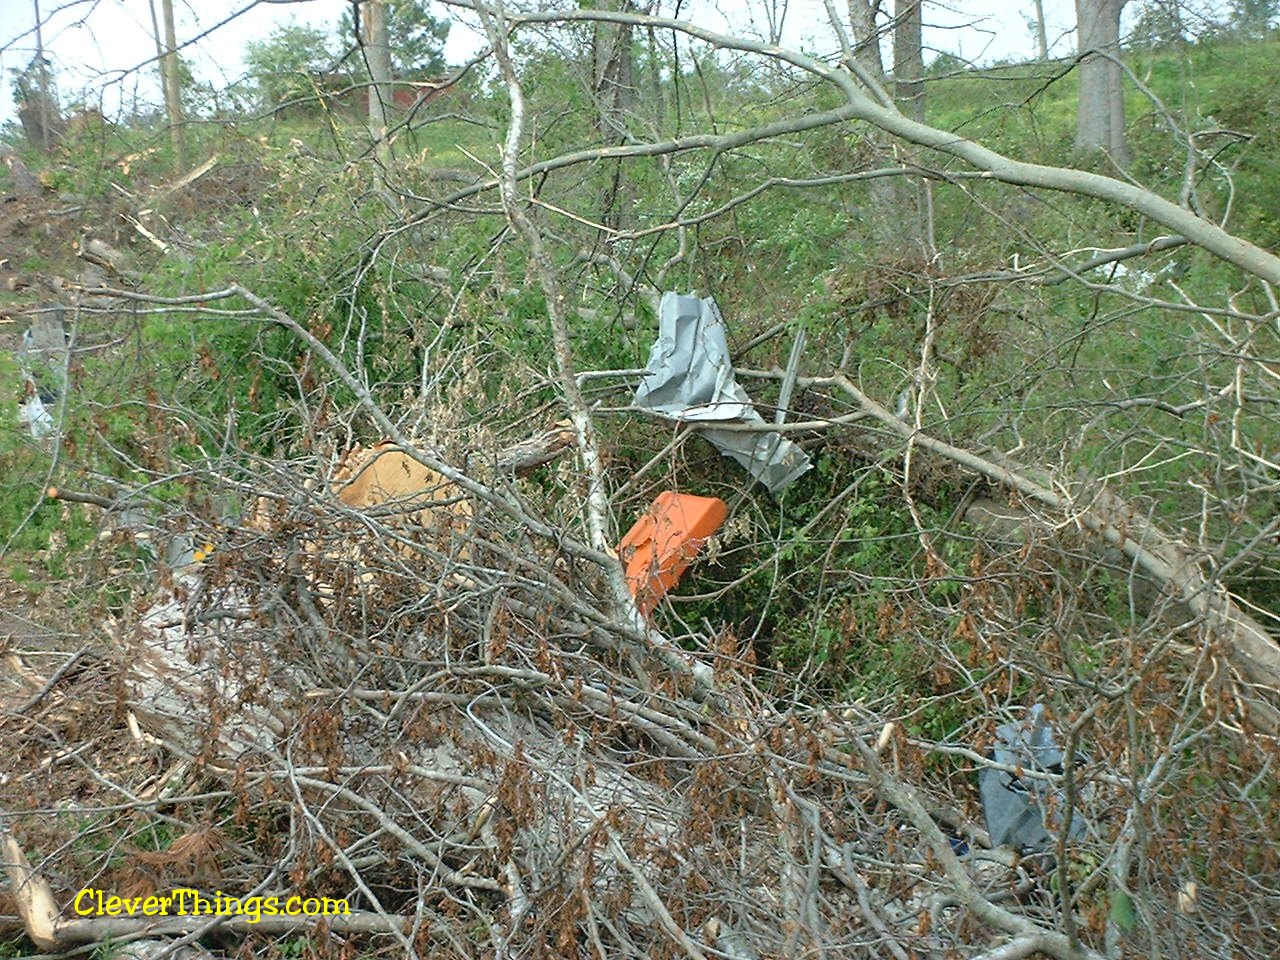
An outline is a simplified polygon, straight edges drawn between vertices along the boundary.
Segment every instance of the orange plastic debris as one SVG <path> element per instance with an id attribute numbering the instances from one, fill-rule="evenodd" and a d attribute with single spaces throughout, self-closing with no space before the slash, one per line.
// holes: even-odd
<path id="1" fill-rule="evenodd" d="M 620 543 L 619 554 L 626 567 L 627 583 L 641 613 L 647 616 L 667 592 L 674 587 L 703 546 L 728 516 L 726 504 L 721 499 L 686 495 L 665 490 L 657 497 L 647 513 L 637 521 Z"/>

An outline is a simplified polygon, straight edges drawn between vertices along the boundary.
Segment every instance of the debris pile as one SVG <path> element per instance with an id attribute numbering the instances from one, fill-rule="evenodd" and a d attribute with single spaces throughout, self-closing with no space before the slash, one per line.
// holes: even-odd
<path id="1" fill-rule="evenodd" d="M 659 608 L 731 512 L 722 499 L 663 490 L 612 553 L 581 541 L 571 525 L 553 522 L 511 476 L 564 453 L 575 434 L 560 423 L 524 443 L 459 459 L 487 469 L 459 469 L 437 451 L 402 436 L 357 448 L 326 470 L 277 469 L 238 486 L 244 513 L 170 539 L 176 559 L 145 603 L 120 609 L 107 632 L 118 644 L 120 708 L 140 744 L 172 766 L 154 789 L 208 817 L 259 825 L 237 841 L 239 886 L 351 898 L 354 916 L 326 927 L 326 936 L 388 936 L 416 955 L 771 956 L 1025 955 L 1028 944 L 1058 958 L 1089 956 L 1059 930 L 1054 897 L 1035 898 L 1060 851 L 1107 844 L 1077 805 L 1087 773 L 1065 758 L 1042 706 L 965 719 L 978 742 L 946 748 L 976 760 L 977 771 L 939 771 L 928 742 L 872 705 L 826 701 L 756 658 L 751 643 L 706 622 L 664 634 L 680 618 Z M 810 469 L 806 455 L 761 418 L 734 380 L 720 318 L 712 302 L 670 294 L 663 300 L 663 329 L 636 405 L 728 435 L 723 450 L 773 493 Z M 23 916 L 43 948 L 64 949 L 99 935 L 78 919 Z M 778 424 L 786 414 L 801 338 L 780 391 Z M 111 936 L 156 934 L 142 919 L 112 927 Z M 30 364 L 58 353 L 31 334 Z M 1089 784 L 1098 794 L 1125 786 L 1113 776 Z M 17 850 L 10 874 L 33 871 Z M 212 871 L 205 885 L 232 885 Z M 867 401 L 869 415 L 893 417 Z"/>

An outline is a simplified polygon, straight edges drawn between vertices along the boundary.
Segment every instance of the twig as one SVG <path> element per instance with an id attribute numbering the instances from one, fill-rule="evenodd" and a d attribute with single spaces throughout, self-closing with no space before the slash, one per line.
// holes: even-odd
<path id="1" fill-rule="evenodd" d="M 1032 921 L 1009 911 L 991 902 L 977 887 L 965 871 L 947 839 L 911 788 L 886 772 L 874 750 L 859 737 L 853 737 L 851 743 L 880 795 L 905 815 L 919 831 L 943 870 L 944 874 L 956 897 L 975 917 L 990 925 L 1023 938 L 1040 937 L 1040 951 L 1060 960 L 1083 958 L 1090 960 L 1103 960 L 1102 955 L 1086 948 L 1075 948 L 1064 934 L 1044 930 Z"/>
<path id="2" fill-rule="evenodd" d="M 46 496 L 51 499 L 55 499 L 68 502 L 76 502 L 98 506 L 109 510 L 118 506 L 120 501 L 111 499 L 87 492 L 70 491 L 56 486 L 48 486 L 46 490 Z"/>
<path id="3" fill-rule="evenodd" d="M 90 645 L 86 644 L 80 648 L 67 659 L 54 673 L 39 691 L 11 711 L 14 715 L 22 715 L 37 706 L 70 671 L 75 665 L 90 649 Z"/>

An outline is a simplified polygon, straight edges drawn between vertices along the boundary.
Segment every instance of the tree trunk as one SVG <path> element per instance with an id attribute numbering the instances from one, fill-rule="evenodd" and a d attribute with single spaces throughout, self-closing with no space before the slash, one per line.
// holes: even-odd
<path id="1" fill-rule="evenodd" d="M 922 41 L 922 0 L 896 0 L 893 41 L 894 71 L 894 95 L 901 112 L 911 119 L 923 123 L 925 113 Z M 925 185 L 920 181 L 904 180 L 898 190 L 898 217 L 896 225 L 904 259 L 909 262 L 923 262 L 928 260 L 925 223 L 926 209 Z"/>
<path id="2" fill-rule="evenodd" d="M 1129 157 L 1125 140 L 1122 71 L 1117 59 L 1120 54 L 1119 30 L 1121 12 L 1127 0 L 1076 0 L 1078 47 L 1081 58 L 1076 147 L 1083 152 L 1102 151 L 1120 168 L 1128 167 Z"/>
<path id="3" fill-rule="evenodd" d="M 626 129 L 626 115 L 636 99 L 634 50 L 631 25 L 599 22 L 594 26 L 592 47 L 593 63 L 593 77 L 599 129 L 607 143 L 614 145 L 624 142 Z M 629 0 L 609 0 L 601 5 L 601 9 L 634 12 Z"/>
<path id="4" fill-rule="evenodd" d="M 17 101 L 18 115 L 28 142 L 36 149 L 47 152 L 63 131 L 63 123 L 57 96 L 50 78 L 43 45 L 42 17 L 38 0 L 33 0 L 35 23 L 36 56 L 33 62 L 35 67 L 34 89 L 31 85 L 30 68 L 19 76 Z"/>
<path id="5" fill-rule="evenodd" d="M 33 0 L 35 17 L 35 27 L 39 84 L 39 142 L 35 145 L 43 151 L 47 151 L 51 144 L 51 119 L 49 112 L 48 70 L 45 63 L 42 34 L 42 27 L 39 0 Z"/>
<path id="6" fill-rule="evenodd" d="M 371 82 L 368 99 L 368 115 L 372 135 L 380 143 L 385 140 L 388 124 L 388 105 L 393 99 L 386 0 L 367 0 L 363 7 L 364 37 L 364 50 Z"/>
<path id="7" fill-rule="evenodd" d="M 1048 61 L 1047 33 L 1043 5 L 1043 0 L 1035 0 L 1035 20 L 1034 24 L 1036 35 L 1038 56 L 1039 62 Z"/>
<path id="8" fill-rule="evenodd" d="M 158 14 L 156 10 L 155 0 L 149 0 L 148 4 L 152 26 L 152 35 L 154 40 L 162 94 L 167 110 L 169 101 L 167 70 L 166 48 Z"/>
<path id="9" fill-rule="evenodd" d="M 884 83 L 884 72 L 879 43 L 879 34 L 875 19 L 881 0 L 849 0 L 849 16 L 854 37 L 855 57 L 858 63 L 876 82 Z"/>
<path id="10" fill-rule="evenodd" d="M 886 86 L 886 77 L 880 47 L 880 29 L 876 22 L 882 0 L 849 0 L 848 6 L 855 62 L 868 79 L 882 87 Z M 879 177 L 868 182 L 871 234 L 878 246 L 888 251 L 900 242 L 900 209 L 904 203 L 902 184 L 894 177 Z M 867 138 L 875 145 L 877 153 L 888 152 L 883 137 L 873 134 Z"/>
<path id="11" fill-rule="evenodd" d="M 172 0 L 162 0 L 162 11 L 164 22 L 166 50 L 163 65 L 163 70 L 166 78 L 164 88 L 175 166 L 182 167 L 185 163 L 185 148 L 181 102 L 181 91 L 174 17 Z"/>
<path id="12" fill-rule="evenodd" d="M 893 44 L 894 56 L 894 94 L 900 108 L 905 115 L 918 122 L 924 122 L 924 96 L 922 38 L 922 0 L 896 0 Z"/>
<path id="13" fill-rule="evenodd" d="M 627 118 L 637 99 L 635 56 L 632 25 L 599 22 L 594 25 L 592 41 L 593 84 L 597 113 L 597 126 L 606 145 L 615 146 L 625 143 Z M 615 229 L 623 227 L 620 207 L 625 206 L 628 192 L 624 183 L 622 161 L 614 161 L 611 179 L 602 197 L 600 219 L 605 226 Z M 635 12 L 630 0 L 606 0 L 601 5 L 602 9 Z"/>

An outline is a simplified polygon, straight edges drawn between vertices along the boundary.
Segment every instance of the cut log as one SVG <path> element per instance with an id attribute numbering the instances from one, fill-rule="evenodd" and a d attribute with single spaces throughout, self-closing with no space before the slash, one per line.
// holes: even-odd
<path id="1" fill-rule="evenodd" d="M 60 946 L 57 928 L 59 913 L 49 885 L 32 867 L 20 845 L 12 835 L 5 831 L 0 836 L 0 844 L 2 848 L 13 902 L 33 943 L 42 950 L 53 950 Z"/>

